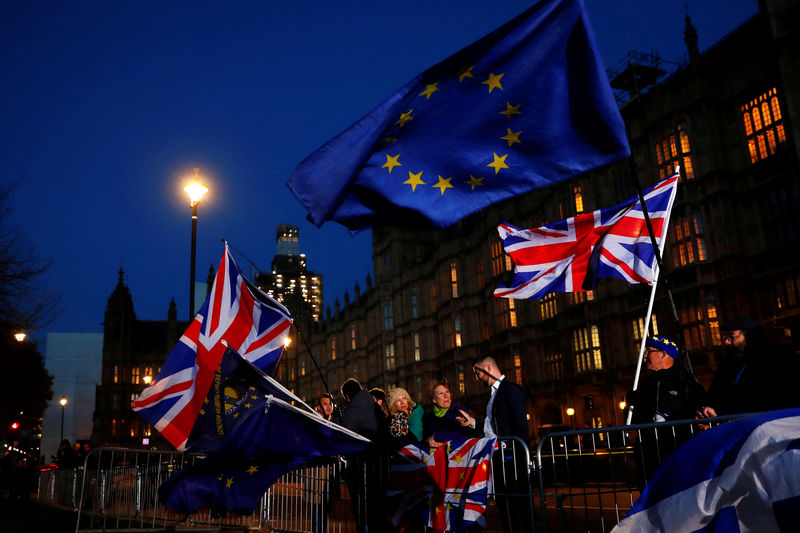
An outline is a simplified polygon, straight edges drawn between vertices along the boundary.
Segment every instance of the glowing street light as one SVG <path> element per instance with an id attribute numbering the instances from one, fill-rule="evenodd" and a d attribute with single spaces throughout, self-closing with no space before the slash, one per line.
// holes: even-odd
<path id="1" fill-rule="evenodd" d="M 194 286 L 195 282 L 196 242 L 197 224 L 198 212 L 197 205 L 204 195 L 208 192 L 208 188 L 199 181 L 199 169 L 195 168 L 192 182 L 183 188 L 189 196 L 192 213 L 191 257 L 190 260 L 190 287 L 189 320 L 191 321 L 194 316 Z"/>
<path id="2" fill-rule="evenodd" d="M 24 331 L 20 331 L 14 334 L 15 339 L 19 342 L 23 342 L 25 339 L 27 335 Z"/>
<path id="3" fill-rule="evenodd" d="M 148 375 L 146 375 L 143 377 L 143 381 L 145 385 L 149 385 L 150 384 L 152 380 L 152 376 Z"/>
<path id="4" fill-rule="evenodd" d="M 59 403 L 61 407 L 61 436 L 59 442 L 59 443 L 63 441 L 64 435 L 64 410 L 65 406 L 69 403 L 66 397 L 62 397 L 59 401 Z"/>

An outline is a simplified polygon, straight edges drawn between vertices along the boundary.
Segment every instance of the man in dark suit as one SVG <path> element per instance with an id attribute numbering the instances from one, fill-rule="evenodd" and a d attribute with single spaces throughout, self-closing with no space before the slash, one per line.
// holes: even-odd
<path id="1" fill-rule="evenodd" d="M 501 442 L 501 447 L 493 457 L 493 474 L 495 498 L 501 517 L 504 531 L 510 532 L 521 531 L 532 531 L 533 513 L 529 474 L 528 456 L 522 446 L 513 438 Z M 476 379 L 490 388 L 490 396 L 482 429 L 486 437 L 518 437 L 527 447 L 529 438 L 524 393 L 520 386 L 505 378 L 492 356 L 484 356 L 472 364 Z M 475 427 L 476 423 L 474 418 L 461 423 Z"/>

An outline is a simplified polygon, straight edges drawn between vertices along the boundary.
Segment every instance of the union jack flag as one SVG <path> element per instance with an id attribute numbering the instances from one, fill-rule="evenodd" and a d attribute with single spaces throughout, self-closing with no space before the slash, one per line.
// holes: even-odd
<path id="1" fill-rule="evenodd" d="M 132 408 L 156 428 L 172 444 L 179 450 L 185 450 L 187 440 L 203 404 L 226 349 L 226 344 L 267 373 L 272 373 L 277 366 L 292 322 L 287 309 L 261 292 L 245 279 L 235 262 L 226 243 L 222 259 L 211 290 L 203 305 L 172 351 L 152 384 L 144 390 L 132 404 Z"/>
<path id="2" fill-rule="evenodd" d="M 540 299 L 552 292 L 578 292 L 592 289 L 600 277 L 618 277 L 630 283 L 653 283 L 657 267 L 653 247 L 638 196 L 615 206 L 578 215 L 534 229 L 523 230 L 507 224 L 498 225 L 498 230 L 506 252 L 514 262 L 514 276 L 510 285 L 498 287 L 494 293 L 495 297 L 522 299 Z M 677 170 L 675 174 L 643 192 L 656 240 L 662 250 L 679 177 Z"/>
<path id="3" fill-rule="evenodd" d="M 392 520 L 397 526 L 405 512 L 411 509 L 419 509 L 418 519 L 427 526 L 436 531 L 463 531 L 476 523 L 485 525 L 485 513 L 491 482 L 489 463 L 492 453 L 497 447 L 497 438 L 483 438 L 450 443 L 446 446 L 434 449 L 424 445 L 409 445 L 401 449 L 393 458 L 387 496 L 395 499 L 396 509 Z"/>

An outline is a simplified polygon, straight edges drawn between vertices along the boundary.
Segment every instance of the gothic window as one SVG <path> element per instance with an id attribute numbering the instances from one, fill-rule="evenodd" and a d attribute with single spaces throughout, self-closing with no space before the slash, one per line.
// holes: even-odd
<path id="1" fill-rule="evenodd" d="M 580 373 L 597 370 L 602 370 L 603 366 L 600 345 L 599 331 L 597 325 L 593 325 L 583 328 L 579 328 L 573 331 L 573 350 L 575 357 L 575 364 L 576 372 Z"/>
<path id="2" fill-rule="evenodd" d="M 692 152 L 690 140 L 688 134 L 684 125 L 680 124 L 676 126 L 667 128 L 656 140 L 655 148 L 659 174 L 659 179 L 665 179 L 673 174 L 676 166 L 681 166 L 681 179 L 694 179 L 695 175 L 692 160 Z"/>
<path id="3" fill-rule="evenodd" d="M 512 355 L 515 376 L 516 384 L 522 384 L 522 371 L 521 358 L 518 349 L 514 349 Z"/>
<path id="4" fill-rule="evenodd" d="M 776 305 L 777 309 L 782 310 L 797 306 L 800 299 L 800 275 L 795 277 L 791 276 L 777 282 L 776 287 Z"/>
<path id="5" fill-rule="evenodd" d="M 355 350 L 357 347 L 356 326 L 355 324 L 351 324 L 350 327 L 350 340 L 351 350 Z"/>
<path id="6" fill-rule="evenodd" d="M 140 380 L 140 369 L 137 367 L 133 367 L 132 370 L 131 380 L 132 384 L 139 384 Z"/>
<path id="7" fill-rule="evenodd" d="M 454 333 L 454 343 L 456 347 L 460 347 L 462 345 L 461 326 L 461 319 L 460 315 L 456 314 L 453 319 Z"/>
<path id="8" fill-rule="evenodd" d="M 385 300 L 383 304 L 384 330 L 393 330 L 393 313 L 392 304 L 391 300 Z"/>
<path id="9" fill-rule="evenodd" d="M 632 321 L 633 337 L 638 344 L 644 336 L 644 328 L 645 316 L 640 317 L 636 318 Z M 652 335 L 658 335 L 658 331 L 657 316 L 652 313 L 650 323 L 650 330 L 652 333 Z"/>
<path id="10" fill-rule="evenodd" d="M 414 333 L 413 340 L 414 357 L 414 361 L 420 361 L 421 359 L 420 337 L 419 333 Z"/>
<path id="11" fill-rule="evenodd" d="M 557 306 L 556 294 L 552 293 L 547 295 L 540 300 L 540 315 L 542 320 L 552 318 L 558 313 Z"/>
<path id="12" fill-rule="evenodd" d="M 394 343 L 390 343 L 385 345 L 385 365 L 386 370 L 391 370 L 395 368 L 395 348 Z"/>
<path id="13" fill-rule="evenodd" d="M 584 208 L 583 202 L 582 191 L 581 187 L 577 184 L 573 189 L 574 196 L 575 202 L 575 212 L 579 214 L 583 212 Z"/>
<path id="14" fill-rule="evenodd" d="M 676 267 L 688 265 L 692 263 L 706 261 L 708 258 L 704 235 L 704 231 L 701 213 L 695 210 L 691 215 L 683 216 L 678 216 L 673 225 L 673 236 L 671 246 L 673 263 Z"/>
<path id="15" fill-rule="evenodd" d="M 498 240 L 493 242 L 491 247 L 492 261 L 492 275 L 497 276 L 507 271 L 512 270 L 513 266 L 510 256 L 505 254 L 502 242 Z"/>
<path id="16" fill-rule="evenodd" d="M 414 319 L 418 318 L 417 295 L 417 288 L 414 286 L 411 290 L 411 310 L 412 318 Z"/>
<path id="17" fill-rule="evenodd" d="M 554 347 L 549 346 L 545 348 L 544 361 L 545 359 L 545 368 L 547 376 L 550 380 L 557 380 L 562 378 L 564 373 L 563 366 L 563 359 L 562 354 L 557 351 Z"/>
<path id="18" fill-rule="evenodd" d="M 450 279 L 452 298 L 458 298 L 459 295 L 458 290 L 458 276 L 457 272 L 456 263 L 452 262 L 450 265 Z"/>
<path id="19" fill-rule="evenodd" d="M 573 292 L 569 293 L 570 303 L 574 305 L 588 301 L 593 301 L 594 297 L 593 289 L 588 291 L 581 291 Z"/>
<path id="20" fill-rule="evenodd" d="M 330 350 L 331 360 L 335 360 L 336 358 L 336 342 L 335 337 L 331 337 L 330 342 Z"/>
<path id="21" fill-rule="evenodd" d="M 786 135 L 779 101 L 776 88 L 773 88 L 740 107 L 745 133 L 746 141 L 751 163 L 755 163 L 776 153 L 779 147 L 786 142 Z"/>

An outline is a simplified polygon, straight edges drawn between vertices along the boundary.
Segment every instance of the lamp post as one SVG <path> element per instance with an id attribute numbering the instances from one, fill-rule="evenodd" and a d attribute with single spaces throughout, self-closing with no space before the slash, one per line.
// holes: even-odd
<path id="1" fill-rule="evenodd" d="M 14 333 L 14 335 L 15 339 L 19 342 L 23 342 L 25 339 L 27 335 L 24 331 L 21 330 L 16 333 Z"/>
<path id="2" fill-rule="evenodd" d="M 66 397 L 62 397 L 59 401 L 59 403 L 61 407 L 61 434 L 60 438 L 59 443 L 63 442 L 64 436 L 64 410 L 65 406 L 69 403 Z"/>
<path id="3" fill-rule="evenodd" d="M 194 172 L 193 181 L 184 188 L 190 199 L 190 206 L 192 209 L 192 225 L 191 248 L 190 273 L 190 287 L 189 320 L 191 321 L 194 316 L 194 289 L 195 279 L 196 241 L 198 210 L 197 205 L 207 191 L 209 189 L 199 182 L 199 169 L 195 167 Z"/>

